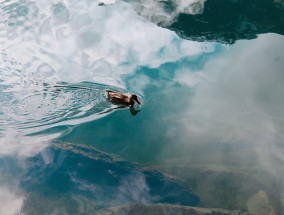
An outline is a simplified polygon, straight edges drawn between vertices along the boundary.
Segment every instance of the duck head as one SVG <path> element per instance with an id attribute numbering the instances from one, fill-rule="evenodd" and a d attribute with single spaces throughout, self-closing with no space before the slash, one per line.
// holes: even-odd
<path id="1" fill-rule="evenodd" d="M 137 95 L 133 94 L 132 93 L 131 98 L 132 100 L 136 102 L 140 105 L 141 104 L 139 100 L 138 99 Z"/>

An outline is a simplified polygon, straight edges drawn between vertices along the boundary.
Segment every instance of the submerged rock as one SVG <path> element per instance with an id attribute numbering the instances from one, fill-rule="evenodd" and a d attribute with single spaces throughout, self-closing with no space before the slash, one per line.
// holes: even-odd
<path id="1" fill-rule="evenodd" d="M 277 201 L 275 201 L 278 197 L 277 189 L 279 189 L 279 187 L 268 173 L 264 171 L 256 171 L 252 168 L 246 168 L 229 166 L 211 165 L 191 165 L 185 162 L 181 165 L 167 165 L 156 167 L 162 171 L 178 177 L 184 181 L 197 192 L 201 200 L 198 206 L 202 207 L 219 208 L 225 208 L 230 210 L 239 209 L 247 211 L 247 200 L 259 190 L 263 189 L 269 191 L 269 195 L 273 196 L 274 203 L 272 200 L 273 205 L 278 205 Z M 279 212 L 283 208 L 277 208 Z"/>
<path id="2" fill-rule="evenodd" d="M 247 203 L 248 209 L 251 214 L 256 215 L 275 215 L 274 209 L 273 209 L 265 191 L 260 191 L 259 192 L 250 198 Z"/>
<path id="3" fill-rule="evenodd" d="M 114 215 L 112 214 L 119 215 L 142 215 L 146 214 L 157 215 L 250 215 L 246 212 L 243 212 L 235 210 L 236 211 L 232 211 L 221 209 L 202 208 L 183 206 L 176 205 L 158 204 L 131 204 L 129 205 L 128 205 L 117 207 L 108 208 L 104 210 L 102 210 L 96 213 L 96 215 Z"/>
<path id="4" fill-rule="evenodd" d="M 107 154 L 90 147 L 66 143 L 50 147 L 44 150 L 39 154 L 27 159 L 24 163 L 24 169 L 21 175 L 22 179 L 21 188 L 30 194 L 24 205 L 24 211 L 28 214 L 37 214 L 40 208 L 45 208 L 41 214 L 51 214 L 58 207 L 70 214 L 79 214 L 97 210 L 97 208 L 103 208 L 127 204 L 136 202 L 147 203 L 159 203 L 180 204 L 192 206 L 197 205 L 199 198 L 190 188 L 177 178 L 167 176 L 160 172 L 152 169 L 146 169 L 138 165 L 131 163 L 113 155 Z M 35 204 L 38 198 L 42 198 L 42 200 Z M 45 202 L 48 206 L 39 205 Z M 55 204 L 56 208 L 53 208 Z"/>

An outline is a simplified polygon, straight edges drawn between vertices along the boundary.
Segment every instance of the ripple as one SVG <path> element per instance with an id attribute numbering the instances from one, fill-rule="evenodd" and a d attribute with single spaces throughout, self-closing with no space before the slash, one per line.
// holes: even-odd
<path id="1" fill-rule="evenodd" d="M 1 94 L 1 102 L 5 103 L 5 99 L 11 102 L 7 105 L 3 105 L 2 110 L 7 119 L 9 126 L 22 130 L 28 129 L 29 132 L 36 132 L 61 125 L 75 125 L 92 120 L 96 119 L 102 116 L 115 106 L 111 104 L 106 100 L 104 90 L 106 87 L 102 85 L 91 83 L 81 83 L 74 85 L 63 85 L 59 87 L 37 85 L 33 87 L 27 88 L 21 92 L 7 93 Z"/>

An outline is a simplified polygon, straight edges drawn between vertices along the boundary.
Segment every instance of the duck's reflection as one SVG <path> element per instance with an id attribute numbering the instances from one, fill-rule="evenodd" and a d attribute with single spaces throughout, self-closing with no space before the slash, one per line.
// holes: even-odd
<path id="1" fill-rule="evenodd" d="M 129 108 L 131 114 L 134 116 L 138 114 L 140 111 L 140 110 L 134 108 L 134 106 L 130 106 L 130 110 Z"/>
<path id="2" fill-rule="evenodd" d="M 135 109 L 135 107 L 133 106 L 128 107 L 130 106 L 116 106 L 111 108 L 110 108 L 100 113 L 101 114 L 109 113 L 109 112 L 119 109 L 124 109 L 129 107 L 129 110 L 132 116 L 133 116 L 137 115 L 140 111 L 139 109 Z"/>

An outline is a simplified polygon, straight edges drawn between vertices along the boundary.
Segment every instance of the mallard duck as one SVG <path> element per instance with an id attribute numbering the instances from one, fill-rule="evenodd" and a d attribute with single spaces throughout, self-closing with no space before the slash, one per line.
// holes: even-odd
<path id="1" fill-rule="evenodd" d="M 107 89 L 105 91 L 107 95 L 108 100 L 115 104 L 119 104 L 127 106 L 133 106 L 135 103 L 136 102 L 139 104 L 141 104 L 139 100 L 138 99 L 137 95 L 133 94 L 129 94 L 120 92 L 117 92 Z"/>

